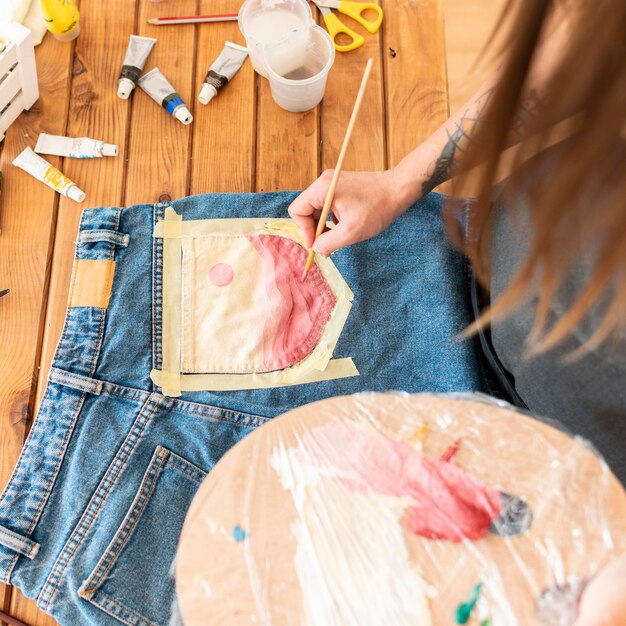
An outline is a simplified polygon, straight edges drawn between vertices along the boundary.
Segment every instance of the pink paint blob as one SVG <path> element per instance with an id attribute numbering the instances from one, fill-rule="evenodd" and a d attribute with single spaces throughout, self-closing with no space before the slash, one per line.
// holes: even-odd
<path id="1" fill-rule="evenodd" d="M 226 263 L 217 263 L 211 267 L 209 274 L 209 278 L 212 284 L 218 287 L 228 286 L 232 281 L 234 277 L 234 272 L 232 266 Z"/>
<path id="2" fill-rule="evenodd" d="M 257 235 L 247 237 L 263 260 L 268 307 L 267 320 L 264 330 L 264 364 L 268 371 L 289 367 L 300 361 L 313 351 L 319 340 L 336 304 L 336 298 L 315 264 L 303 282 L 302 273 L 307 257 L 307 251 L 297 243 L 285 237 L 270 235 Z"/>
<path id="3" fill-rule="evenodd" d="M 457 542 L 467 539 L 476 540 L 485 536 L 493 520 L 497 518 L 502 507 L 501 494 L 495 489 L 481 485 L 476 479 L 452 463 L 424 457 L 405 441 L 393 439 L 370 427 L 359 426 L 351 422 L 337 421 L 305 433 L 300 450 L 303 456 L 302 461 L 320 468 L 323 474 L 337 477 L 343 484 L 361 493 L 375 492 L 379 494 L 408 499 L 410 503 L 403 520 L 405 527 L 416 534 L 431 539 L 444 539 Z"/>

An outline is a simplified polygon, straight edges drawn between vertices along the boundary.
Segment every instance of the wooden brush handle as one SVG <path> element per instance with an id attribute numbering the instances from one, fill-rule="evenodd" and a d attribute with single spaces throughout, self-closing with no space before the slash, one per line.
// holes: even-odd
<path id="1" fill-rule="evenodd" d="M 371 57 L 367 62 L 348 126 L 337 162 L 326 197 L 316 230 L 315 239 L 323 233 L 340 175 L 347 150 L 356 121 L 364 97 L 365 91 L 371 72 L 373 65 L 373 60 Z M 305 272 L 309 271 L 312 265 L 314 258 L 314 252 L 311 247 L 305 268 Z"/>

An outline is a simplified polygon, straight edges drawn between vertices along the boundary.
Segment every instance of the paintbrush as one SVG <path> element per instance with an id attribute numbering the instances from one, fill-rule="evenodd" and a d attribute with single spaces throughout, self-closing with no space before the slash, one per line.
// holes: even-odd
<path id="1" fill-rule="evenodd" d="M 341 171 L 342 171 L 343 163 L 355 124 L 364 96 L 365 91 L 373 65 L 373 59 L 370 58 L 367 62 L 359 90 L 355 102 L 352 113 L 333 175 L 326 197 L 322 212 L 320 216 L 315 235 L 314 241 L 323 233 Z M 302 277 L 303 281 L 311 268 L 314 259 L 315 253 L 311 246 Z"/>

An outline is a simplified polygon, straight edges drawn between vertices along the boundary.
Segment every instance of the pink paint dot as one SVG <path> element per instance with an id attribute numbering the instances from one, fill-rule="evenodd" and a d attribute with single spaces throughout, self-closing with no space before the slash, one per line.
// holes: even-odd
<path id="1" fill-rule="evenodd" d="M 217 263 L 209 270 L 209 277 L 212 284 L 219 287 L 226 286 L 232 282 L 234 275 L 231 265 L 224 263 Z"/>

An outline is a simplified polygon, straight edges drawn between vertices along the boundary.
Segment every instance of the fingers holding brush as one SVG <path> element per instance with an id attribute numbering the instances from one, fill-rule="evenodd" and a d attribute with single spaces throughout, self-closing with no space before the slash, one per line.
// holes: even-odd
<path id="1" fill-rule="evenodd" d="M 339 180 L 331 206 L 332 219 L 336 226 L 331 230 L 327 230 L 318 237 L 313 245 L 315 231 L 332 177 L 334 170 L 327 170 L 308 188 L 292 202 L 289 208 L 289 214 L 301 228 L 306 246 L 312 246 L 316 252 L 326 256 L 340 248 L 375 236 L 390 224 L 406 207 L 400 202 L 394 189 L 392 172 L 344 172 Z"/>

